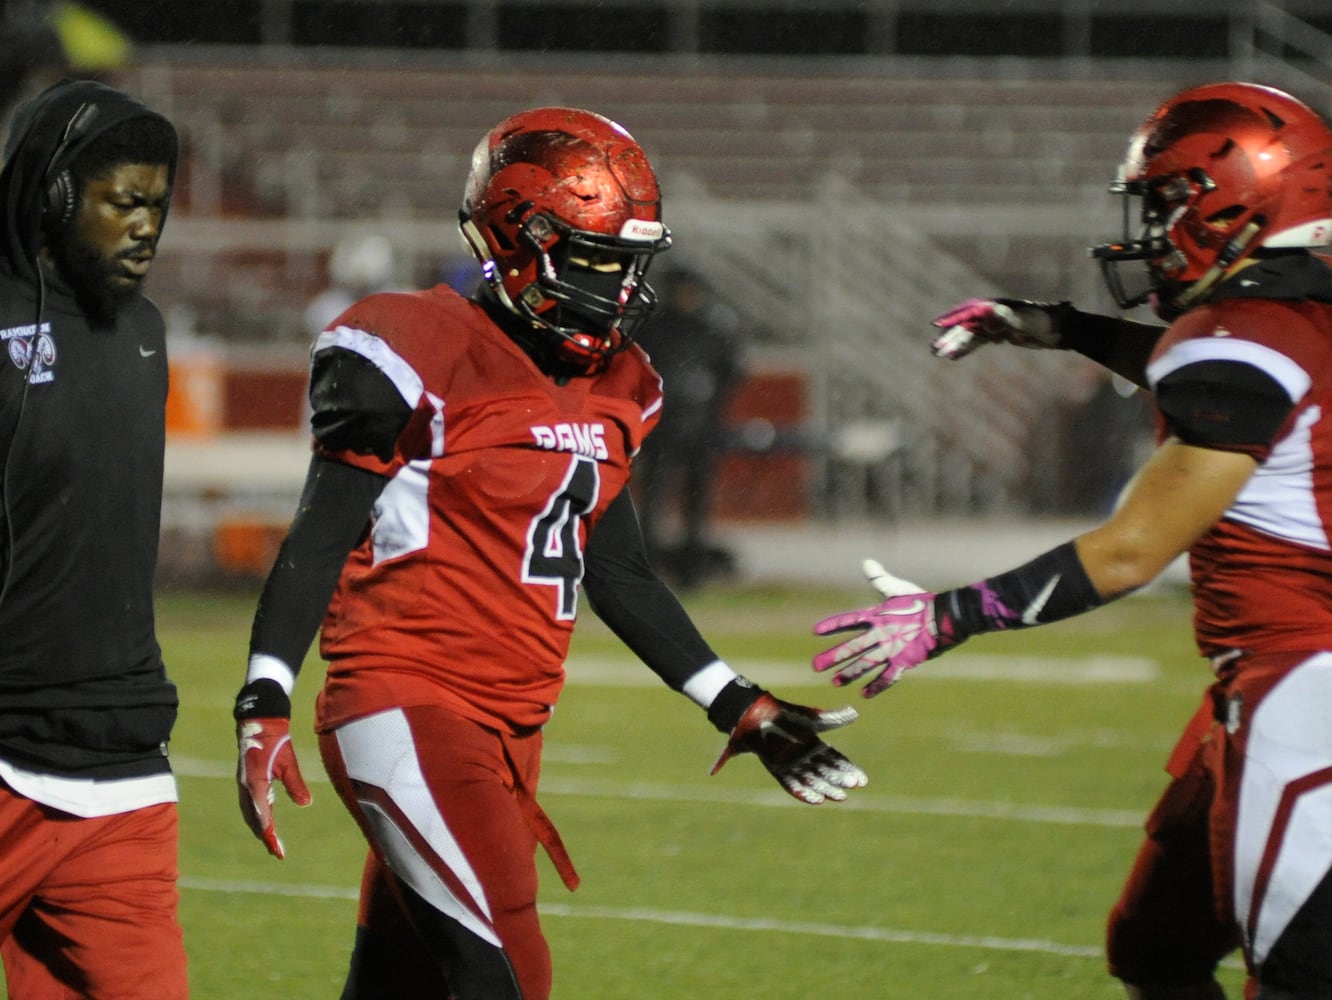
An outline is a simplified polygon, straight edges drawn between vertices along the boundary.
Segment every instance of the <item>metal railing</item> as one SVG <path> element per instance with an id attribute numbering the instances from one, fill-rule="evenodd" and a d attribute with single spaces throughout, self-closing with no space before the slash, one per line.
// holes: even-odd
<path id="1" fill-rule="evenodd" d="M 661 165 L 671 180 L 670 222 L 694 266 L 706 271 L 751 329 L 764 331 L 757 352 L 808 371 L 815 394 L 807 443 L 827 494 L 858 477 L 893 484 L 888 510 L 1008 510 L 1026 504 L 1033 479 L 1031 436 L 1059 407 L 1067 358 L 1001 349 L 956 365 L 933 361 L 927 350 L 929 318 L 960 297 L 1000 293 L 1073 299 L 1095 308 L 1097 277 L 1082 253 L 1109 216 L 1097 216 L 1105 182 L 1113 173 L 1118 146 L 1078 179 L 993 189 L 992 197 L 965 204 L 932 201 L 931 188 L 867 184 L 852 171 L 827 170 L 803 198 L 768 201 L 716 196 L 703 176 L 680 175 L 668 157 Z M 456 242 L 450 218 L 424 216 L 403 198 L 369 216 L 340 217 L 328 211 L 346 192 L 317 173 L 311 151 L 276 152 L 245 149 L 246 130 L 225 121 L 216 99 L 179 92 L 168 49 L 128 71 L 126 79 L 158 105 L 180 113 L 192 153 L 188 186 L 195 210 L 174 214 L 163 263 L 179 256 L 214 283 L 226 283 L 226 257 L 259 247 L 305 262 L 307 269 L 348 230 L 389 226 L 406 259 L 428 260 Z M 1233 30 L 1230 75 L 1284 85 L 1324 109 L 1332 74 L 1332 40 L 1297 15 L 1322 15 L 1326 0 L 1306 3 L 1236 3 L 1226 8 Z M 264 220 L 220 216 L 227 175 L 250 155 L 252 178 L 265 175 L 284 192 L 286 216 Z M 992 246 L 1006 246 L 1011 257 L 1023 257 L 1025 242 L 1040 236 L 1047 284 L 1013 287 L 981 264 Z M 650 92 L 654 72 L 671 79 L 689 71 L 671 62 L 637 67 L 634 87 Z M 1162 98 L 1197 67 L 1156 66 Z M 1122 118 L 1123 137 L 1147 110 L 1140 81 Z M 989 154 L 991 163 L 1021 162 L 1029 144 L 1011 140 Z M 980 0 L 932 0 L 931 9 L 962 11 L 993 8 Z M 975 72 L 976 65 L 942 62 L 933 68 L 940 82 Z M 546 92 L 565 97 L 578 71 L 564 69 Z M 934 129 L 965 121 L 961 104 L 936 116 Z M 245 288 L 237 309 L 267 309 L 255 288 Z M 866 512 L 853 491 L 842 491 L 839 511 Z M 1092 3 L 1058 4 L 1069 17 L 1090 17 Z M 1095 10 L 1146 10 L 1145 4 L 1097 2 Z M 1046 8 L 1039 0 L 1011 0 L 1006 11 Z M 881 14 L 912 6 L 904 2 L 865 4 Z M 768 107 L 769 125 L 777 128 L 791 109 Z M 340 68 L 346 88 L 356 90 L 356 64 Z M 1002 68 L 1002 80 L 1021 80 L 1022 70 L 1010 64 Z M 1213 10 L 1216 4 L 1180 2 L 1180 11 Z M 1060 156 L 1069 156 L 1076 143 L 1059 134 Z M 690 0 L 666 0 L 671 9 L 698 9 Z M 460 170 L 470 149 L 448 152 Z M 1071 80 L 1087 76 L 1082 64 L 1068 67 Z M 1031 74 L 1049 81 L 1050 66 Z"/>

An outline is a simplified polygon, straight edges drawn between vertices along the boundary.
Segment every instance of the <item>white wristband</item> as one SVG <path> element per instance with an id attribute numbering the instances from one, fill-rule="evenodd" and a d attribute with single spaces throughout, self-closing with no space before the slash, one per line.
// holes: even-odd
<path id="1" fill-rule="evenodd" d="M 295 671 L 280 659 L 268 654 L 252 654 L 249 659 L 246 677 L 246 684 L 265 678 L 277 682 L 288 696 L 293 692 L 295 680 Z"/>
<path id="2" fill-rule="evenodd" d="M 739 676 L 726 664 L 720 660 L 716 660 L 699 670 L 688 679 L 683 686 L 683 693 L 705 710 L 709 708 L 719 692 Z"/>

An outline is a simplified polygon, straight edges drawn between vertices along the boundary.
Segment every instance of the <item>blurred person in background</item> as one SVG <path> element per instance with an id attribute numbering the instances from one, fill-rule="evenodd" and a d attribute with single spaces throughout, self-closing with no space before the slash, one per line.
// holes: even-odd
<path id="1" fill-rule="evenodd" d="M 1285 92 L 1243 82 L 1191 88 L 1166 101 L 1137 129 L 1112 192 L 1142 202 L 1139 215 L 1125 211 L 1125 237 L 1093 251 L 1122 310 L 1148 303 L 1168 327 L 1079 312 L 1070 305 L 1007 299 L 966 301 L 936 320 L 935 354 L 953 359 L 991 341 L 1077 351 L 1152 391 L 1160 425 L 1159 444 L 1103 524 L 1011 571 L 942 593 L 925 592 L 868 562 L 867 571 L 886 600 L 874 607 L 829 617 L 814 627 L 818 634 L 856 633 L 814 660 L 839 686 L 864 678 L 866 697 L 884 691 L 900 674 L 980 633 L 1048 624 L 1090 610 L 1145 586 L 1185 551 L 1190 556 L 1196 643 L 1215 678 L 1166 765 L 1171 780 L 1146 824 L 1147 835 L 1107 926 L 1108 967 L 1136 1000 L 1214 1000 L 1224 995 L 1214 973 L 1221 958 L 1241 948 L 1248 968 L 1248 1000 L 1313 1000 L 1332 996 L 1332 517 L 1332 269 L 1308 248 L 1332 242 L 1332 133 L 1314 111 Z"/>
<path id="2" fill-rule="evenodd" d="M 733 569 L 733 557 L 712 540 L 710 530 L 712 503 L 719 465 L 728 441 L 726 405 L 742 376 L 741 343 L 734 315 L 720 303 L 697 271 L 673 267 L 664 274 L 661 308 L 636 338 L 663 379 L 664 402 L 658 427 L 645 443 L 636 467 L 638 509 L 649 556 L 660 570 L 686 588 Z M 678 515 L 679 533 L 674 543 L 666 524 L 668 509 Z"/>
<path id="3" fill-rule="evenodd" d="M 126 1000 L 144 997 L 186 997 L 186 961 L 177 913 L 177 790 L 166 752 L 177 709 L 176 689 L 166 676 L 155 631 L 153 592 L 161 510 L 168 369 L 163 318 L 142 292 L 169 208 L 178 152 L 176 131 L 165 118 L 120 91 L 89 81 L 61 82 L 20 107 L 11 123 L 0 187 L 5 215 L 0 257 L 0 335 L 6 349 L 0 369 L 0 461 L 4 462 L 0 547 L 0 946 L 10 998 L 85 997 Z"/>
<path id="4" fill-rule="evenodd" d="M 9 4 L 0 4 L 0 114 L 7 120 L 10 109 L 67 76 L 97 77 L 124 65 L 131 57 L 134 43 L 113 21 L 84 5 L 63 0 L 10 0 Z"/>
<path id="5" fill-rule="evenodd" d="M 34 12 L 6 12 L 0 19 L 0 112 L 8 120 L 10 110 L 25 98 L 55 82 L 67 71 L 67 60 L 57 32 L 47 19 L 39 16 Z"/>
<path id="6" fill-rule="evenodd" d="M 309 337 L 319 336 L 334 319 L 359 300 L 375 292 L 386 291 L 395 286 L 396 256 L 391 241 L 383 234 L 348 235 L 337 242 L 329 259 L 328 272 L 330 284 L 310 300 L 304 312 L 305 331 Z"/>
<path id="7" fill-rule="evenodd" d="M 456 1000 L 545 1000 L 551 989 L 551 959 L 538 917 L 536 850 L 542 844 L 570 890 L 579 880 L 556 831 L 537 801 L 543 732 L 564 684 L 564 665 L 581 594 L 620 639 L 672 688 L 695 702 L 728 741 L 712 773 L 734 754 L 753 752 L 789 794 L 808 804 L 841 799 L 866 776 L 818 735 L 854 720 L 854 710 L 824 711 L 783 702 L 737 674 L 707 645 L 672 592 L 650 570 L 628 485 L 632 460 L 659 417 L 661 381 L 632 337 L 656 300 L 644 277 L 653 258 L 669 246 L 657 180 L 640 146 L 617 124 L 585 110 L 539 107 L 495 125 L 475 149 L 460 216 L 464 235 L 484 278 L 469 299 L 443 283 L 423 292 L 372 294 L 332 321 L 313 346 L 311 386 L 315 448 L 302 499 L 256 610 L 246 679 L 236 701 L 241 813 L 274 856 L 284 856 L 270 805 L 279 782 L 298 804 L 309 801 L 289 735 L 290 695 L 302 661 L 322 620 L 321 654 L 329 666 L 316 711 L 320 747 L 327 772 L 370 845 L 345 998 L 452 998 Z"/>
<path id="8" fill-rule="evenodd" d="M 1149 393 L 1085 359 L 1075 361 L 1044 421 L 1030 428 L 1026 443 L 1031 479 L 1029 508 L 1033 513 L 1101 517 L 1109 513 L 1145 455 L 1154 447 L 1155 425 Z"/>

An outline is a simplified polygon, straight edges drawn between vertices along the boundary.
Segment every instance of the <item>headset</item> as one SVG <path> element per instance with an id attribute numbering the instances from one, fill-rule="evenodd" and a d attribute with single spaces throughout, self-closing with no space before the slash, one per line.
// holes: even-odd
<path id="1" fill-rule="evenodd" d="M 43 232 L 54 231 L 66 225 L 74 215 L 77 199 L 77 188 L 72 172 L 68 167 L 57 171 L 57 165 L 75 143 L 85 136 L 100 113 L 98 106 L 90 102 L 83 102 L 68 121 L 62 135 L 48 162 L 41 181 L 41 224 Z M 0 583 L 0 605 L 9 589 L 15 564 L 15 527 L 9 505 L 9 483 L 14 452 L 26 408 L 31 384 L 30 372 L 22 372 L 24 383 L 11 436 L 10 447 L 0 474 L 0 496 L 8 538 L 4 579 Z M 39 333 L 45 308 L 46 286 L 40 263 L 33 261 L 37 279 L 37 305 L 34 329 Z M 35 115 L 34 120 L 17 148 L 29 139 L 37 123 Z"/>
<path id="2" fill-rule="evenodd" d="M 77 198 L 77 191 L 72 172 L 68 167 L 57 171 L 57 165 L 73 144 L 86 135 L 100 112 L 98 106 L 90 102 L 84 102 L 70 118 L 64 130 L 61 140 L 53 152 L 42 179 L 43 199 L 41 210 L 41 221 L 44 232 L 59 229 L 68 223 L 74 214 Z"/>

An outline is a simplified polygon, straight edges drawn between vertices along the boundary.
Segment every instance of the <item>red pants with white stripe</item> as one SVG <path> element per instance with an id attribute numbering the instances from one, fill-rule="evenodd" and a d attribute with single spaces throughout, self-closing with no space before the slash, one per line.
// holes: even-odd
<path id="1" fill-rule="evenodd" d="M 1109 920 L 1108 949 L 1111 972 L 1128 983 L 1185 986 L 1209 981 L 1220 958 L 1242 946 L 1251 976 L 1246 995 L 1264 1000 L 1332 996 L 1332 820 L 1332 653 L 1246 655 L 1226 662 L 1167 765 L 1172 780 L 1147 823 L 1147 836 L 1123 893 Z"/>
<path id="2" fill-rule="evenodd" d="M 540 731 L 519 737 L 493 731 L 437 706 L 423 706 L 388 711 L 344 724 L 319 738 L 326 771 L 372 847 L 362 886 L 358 940 L 347 997 L 384 997 L 385 974 L 392 970 L 393 998 L 439 997 L 444 984 L 456 1000 L 546 1000 L 552 979 L 549 950 L 538 923 L 536 849 L 543 842 L 571 887 L 577 882 L 552 826 L 534 802 L 542 748 Z"/>

